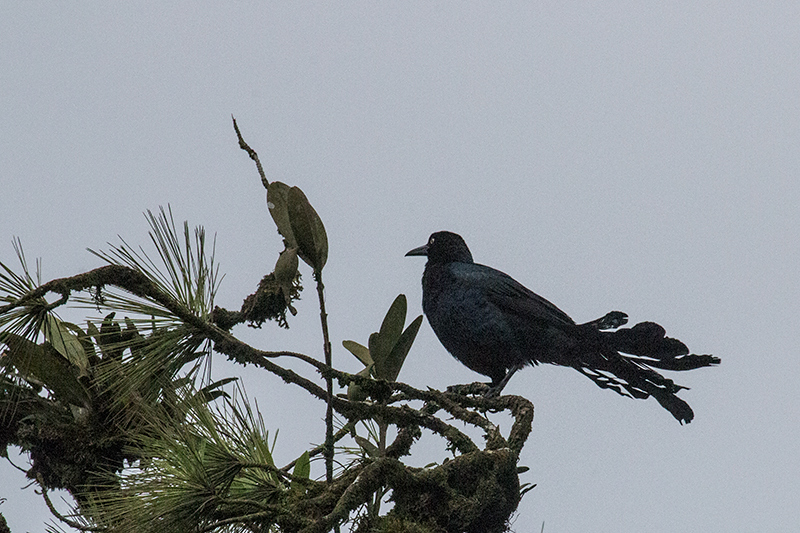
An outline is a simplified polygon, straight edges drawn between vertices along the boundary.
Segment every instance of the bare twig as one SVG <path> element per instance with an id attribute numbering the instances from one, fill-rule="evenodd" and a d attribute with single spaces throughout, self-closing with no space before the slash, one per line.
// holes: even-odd
<path id="1" fill-rule="evenodd" d="M 100 531 L 104 531 L 108 528 L 97 526 L 86 526 L 72 520 L 62 515 L 57 511 L 49 498 L 44 480 L 41 473 L 37 472 L 36 476 L 38 484 L 40 485 L 43 497 L 48 508 L 53 515 L 60 521 L 71 527 L 80 531 L 87 531 L 91 532 Z"/>
<path id="2" fill-rule="evenodd" d="M 334 442 L 333 437 L 333 380 L 331 375 L 325 376 L 326 384 L 326 433 L 324 450 L 324 454 L 326 466 L 326 479 L 328 483 L 332 482 L 333 478 Z M 325 307 L 324 290 L 321 271 L 315 269 L 314 273 L 314 277 L 317 283 L 317 291 L 319 300 L 321 325 L 323 336 L 323 348 L 326 366 L 332 369 L 332 352 L 328 329 L 327 315 Z"/>
<path id="3" fill-rule="evenodd" d="M 248 153 L 249 156 L 256 164 L 258 172 L 261 178 L 262 183 L 267 190 L 269 186 L 269 183 L 265 175 L 265 173 L 259 159 L 258 155 L 255 150 L 250 147 L 244 140 L 238 127 L 235 117 L 232 116 L 233 124 L 238 140 L 240 148 Z"/>

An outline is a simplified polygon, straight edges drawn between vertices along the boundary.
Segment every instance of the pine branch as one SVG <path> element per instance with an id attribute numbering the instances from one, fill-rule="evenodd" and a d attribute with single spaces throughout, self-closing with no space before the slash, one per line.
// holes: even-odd
<path id="1" fill-rule="evenodd" d="M 523 397 L 503 396 L 492 398 L 432 390 L 420 390 L 403 383 L 381 381 L 340 371 L 307 355 L 289 351 L 263 351 L 246 344 L 205 318 L 201 317 L 162 289 L 151 278 L 136 270 L 122 265 L 108 265 L 82 274 L 45 283 L 0 308 L 1 315 L 51 293 L 60 295 L 57 305 L 66 302 L 74 291 L 112 286 L 158 304 L 192 329 L 192 335 L 212 341 L 216 350 L 241 364 L 254 364 L 305 390 L 351 422 L 372 419 L 397 426 L 400 431 L 383 458 L 353 465 L 343 474 L 327 483 L 322 493 L 292 507 L 285 518 L 309 531 L 326 531 L 334 527 L 371 498 L 377 487 L 389 486 L 398 495 L 411 500 L 422 495 L 444 479 L 426 477 L 462 465 L 468 470 L 486 466 L 485 461 L 499 461 L 501 480 L 492 481 L 499 487 L 517 474 L 508 474 L 530 431 L 534 407 Z M 451 447 L 462 454 L 459 458 L 472 458 L 457 462 L 452 461 L 433 469 L 410 469 L 395 459 L 406 454 L 420 433 L 419 428 L 425 428 L 445 438 Z M 487 449 L 482 451 L 460 430 L 434 415 L 440 408 L 457 419 L 482 429 L 487 436 Z M 274 362 L 279 356 L 299 359 L 311 366 L 325 379 L 327 387 L 323 388 L 314 382 Z M 372 401 L 355 401 L 331 395 L 331 383 L 334 378 L 344 385 L 356 383 Z M 502 437 L 498 428 L 478 412 L 496 411 L 509 410 L 514 420 L 507 440 Z M 510 496 L 513 491 L 504 494 L 506 509 L 517 501 Z M 410 408 L 410 399 L 425 402 L 421 409 Z M 308 522 L 309 508 L 316 509 L 314 521 Z M 327 435 L 325 449 L 334 441 L 333 435 Z M 324 516 L 316 515 L 321 509 L 329 509 Z M 379 479 L 374 472 L 387 476 Z M 473 505 L 483 506 L 477 499 Z"/>

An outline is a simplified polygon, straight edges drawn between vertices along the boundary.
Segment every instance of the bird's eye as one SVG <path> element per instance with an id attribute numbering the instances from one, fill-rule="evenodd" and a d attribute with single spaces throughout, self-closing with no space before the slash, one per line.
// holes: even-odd
<path id="1" fill-rule="evenodd" d="M 429 246 L 433 244 L 435 240 L 434 237 L 431 237 L 428 244 Z"/>

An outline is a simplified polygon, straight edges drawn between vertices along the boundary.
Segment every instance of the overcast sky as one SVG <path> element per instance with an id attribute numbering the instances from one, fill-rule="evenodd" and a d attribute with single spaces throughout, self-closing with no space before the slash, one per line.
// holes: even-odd
<path id="1" fill-rule="evenodd" d="M 538 485 L 522 499 L 514 531 L 579 532 L 795 532 L 800 525 L 800 361 L 797 346 L 800 288 L 800 2 L 607 2 L 339 2 L 3 3 L 0 7 L 0 261 L 15 263 L 11 238 L 19 235 L 30 260 L 41 256 L 46 280 L 101 266 L 84 248 L 102 249 L 122 235 L 130 243 L 148 244 L 143 211 L 170 203 L 177 218 L 217 234 L 217 259 L 226 275 L 216 303 L 234 309 L 272 267 L 281 249 L 254 166 L 237 145 L 229 117 L 234 113 L 249 144 L 259 151 L 268 177 L 301 187 L 326 223 L 331 253 L 324 273 L 336 366 L 355 372 L 361 365 L 340 346 L 344 338 L 365 343 L 398 292 L 409 296 L 410 319 L 420 313 L 422 259 L 403 256 L 438 229 L 462 233 L 478 262 L 502 269 L 582 322 L 616 309 L 629 313 L 632 322 L 655 320 L 697 352 L 721 356 L 722 366 L 673 376 L 697 417 L 683 428 L 654 401 L 633 401 L 600 389 L 572 369 L 541 366 L 518 372 L 505 391 L 532 399 L 536 409 L 533 431 L 519 462 L 530 467 L 521 480 Z M 216 375 L 239 374 L 272 431 L 279 428 L 275 462 L 283 465 L 323 438 L 324 406 L 268 374 L 226 365 L 220 356 Z M 425 323 L 399 377 L 416 387 L 439 387 L 481 379 L 449 356 Z M 241 326 L 234 331 L 258 347 L 320 354 L 321 340 L 310 272 L 304 270 L 306 291 L 288 332 L 269 324 L 257 331 Z M 42 532 L 49 512 L 22 475 L 4 462 L 0 466 L 0 508 L 14 532 Z M 445 458 L 421 444 L 415 465 Z"/>

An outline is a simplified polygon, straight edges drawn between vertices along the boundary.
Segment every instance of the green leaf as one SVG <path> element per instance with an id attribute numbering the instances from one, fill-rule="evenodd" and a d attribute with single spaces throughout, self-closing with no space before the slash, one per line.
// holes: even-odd
<path id="1" fill-rule="evenodd" d="M 144 356 L 144 348 L 147 344 L 145 337 L 140 334 L 135 322 L 127 316 L 123 319 L 126 325 L 126 329 L 121 334 L 121 339 L 130 350 L 134 359 L 141 360 Z"/>
<path id="2" fill-rule="evenodd" d="M 377 331 L 369 335 L 368 345 L 370 354 L 374 362 L 376 377 L 380 379 L 380 375 L 377 370 L 382 367 L 382 362 L 387 357 L 391 347 L 385 347 L 380 335 Z"/>
<path id="3" fill-rule="evenodd" d="M 184 222 L 182 236 L 176 228 L 171 208 L 166 211 L 162 206 L 157 214 L 147 210 L 146 216 L 151 228 L 149 235 L 158 255 L 150 256 L 141 246 L 138 251 L 121 239 L 122 245 L 112 246 L 109 252 L 89 251 L 110 264 L 128 266 L 144 275 L 161 290 L 191 310 L 196 316 L 205 318 L 214 308 L 213 302 L 219 283 L 219 269 L 214 260 L 213 243 L 208 254 L 205 230 L 200 226 L 194 229 L 194 243 L 188 223 Z M 103 288 L 103 301 L 100 308 L 152 317 L 156 321 L 178 327 L 183 323 L 181 319 L 150 297 L 142 298 L 109 286 Z M 85 306 L 98 307 L 94 296 L 77 295 L 72 299 Z"/>
<path id="4" fill-rule="evenodd" d="M 94 324 L 94 323 L 90 321 L 87 323 L 87 327 L 86 331 L 88 335 L 95 338 L 100 335 L 100 332 Z"/>
<path id="5" fill-rule="evenodd" d="M 295 278 L 297 273 L 298 263 L 297 248 L 288 248 L 281 252 L 275 266 L 274 273 L 276 281 L 282 286 L 286 286 L 290 287 Z"/>
<path id="6" fill-rule="evenodd" d="M 79 370 L 79 376 L 87 376 L 89 363 L 87 355 L 77 335 L 73 334 L 68 326 L 57 318 L 48 314 L 46 321 L 43 325 L 43 328 L 46 340 L 51 344 L 56 351 Z M 79 330 L 76 325 L 70 324 Z"/>
<path id="7" fill-rule="evenodd" d="M 310 460 L 308 451 L 304 451 L 302 455 L 298 458 L 295 464 L 293 471 L 293 476 L 297 478 L 308 479 L 310 475 Z"/>
<path id="8" fill-rule="evenodd" d="M 99 361 L 92 338 L 92 334 L 90 328 L 94 327 L 90 321 L 88 325 L 86 332 L 78 326 L 74 324 L 63 322 L 64 326 L 71 330 L 76 334 L 86 356 L 90 367 L 96 365 Z"/>
<path id="9" fill-rule="evenodd" d="M 124 347 L 122 343 L 121 328 L 118 322 L 114 320 L 116 312 L 112 312 L 107 315 L 101 324 L 100 333 L 95 339 L 100 347 L 103 355 L 103 360 L 112 360 L 121 361 L 123 356 Z"/>
<path id="10" fill-rule="evenodd" d="M 394 346 L 403 330 L 407 311 L 407 301 L 404 294 L 400 294 L 395 299 L 387 312 L 380 329 L 381 336 L 385 338 L 387 342 Z"/>
<path id="11" fill-rule="evenodd" d="M 208 403 L 221 396 L 229 397 L 228 393 L 220 388 L 231 382 L 237 381 L 238 377 L 227 377 L 213 382 L 197 391 L 198 398 L 201 398 L 204 403 Z"/>
<path id="12" fill-rule="evenodd" d="M 291 297 L 294 281 L 297 275 L 298 267 L 298 261 L 297 248 L 286 248 L 280 255 L 275 265 L 274 274 L 275 280 L 281 290 L 286 304 L 292 315 L 296 315 L 297 311 L 291 304 Z"/>
<path id="13" fill-rule="evenodd" d="M 380 455 L 378 447 L 367 439 L 363 437 L 356 435 L 354 438 L 359 445 L 366 454 L 370 457 L 377 457 Z"/>
<path id="14" fill-rule="evenodd" d="M 375 363 L 375 374 L 378 379 L 384 379 L 392 381 L 390 369 L 393 365 L 387 365 L 387 361 L 400 337 L 405 322 L 407 307 L 406 297 L 401 293 L 394 301 L 390 307 L 383 321 L 379 332 L 371 335 L 369 339 L 369 351 Z"/>
<path id="15" fill-rule="evenodd" d="M 297 248 L 297 243 L 293 234 L 288 209 L 288 194 L 291 187 L 279 181 L 274 181 L 269 184 L 267 194 L 267 204 L 271 215 L 279 232 L 285 240 L 287 248 Z"/>
<path id="16" fill-rule="evenodd" d="M 61 321 L 61 325 L 76 335 L 79 339 L 82 337 L 86 337 L 87 333 L 81 328 L 77 325 L 69 322 Z"/>
<path id="17" fill-rule="evenodd" d="M 291 229 L 297 244 L 299 256 L 317 272 L 323 271 L 328 255 L 328 244 L 326 232 L 320 218 L 300 188 L 292 186 L 287 195 L 287 205 Z"/>
<path id="18" fill-rule="evenodd" d="M 363 390 L 361 386 L 355 383 L 349 383 L 347 390 L 347 394 L 348 400 L 355 401 L 362 401 L 367 398 L 367 394 Z M 374 366 L 370 364 L 356 374 L 356 375 L 369 378 Z"/>
<path id="19" fill-rule="evenodd" d="M 361 361 L 365 366 L 369 366 L 374 364 L 368 348 L 357 342 L 350 340 L 345 340 L 341 342 L 343 346 Z"/>
<path id="20" fill-rule="evenodd" d="M 88 392 L 78 380 L 75 374 L 77 369 L 48 342 L 38 345 L 22 336 L 3 331 L 0 335 L 0 342 L 8 346 L 8 351 L 3 362 L 14 366 L 24 378 L 38 380 L 60 400 L 79 406 L 87 406 L 90 400 Z"/>
<path id="21" fill-rule="evenodd" d="M 406 329 L 402 334 L 384 363 L 384 371 L 385 379 L 389 381 L 396 381 L 405 359 L 408 354 L 417 334 L 422 322 L 422 315 L 419 315 Z"/>

